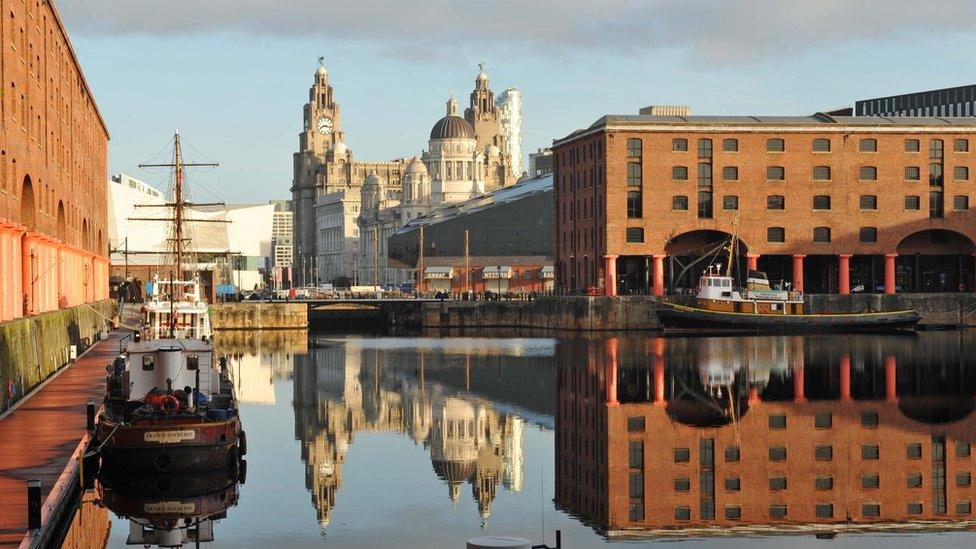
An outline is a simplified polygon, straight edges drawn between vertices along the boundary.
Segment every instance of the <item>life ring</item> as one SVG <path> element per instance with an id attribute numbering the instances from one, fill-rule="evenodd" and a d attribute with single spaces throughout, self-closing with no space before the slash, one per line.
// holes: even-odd
<path id="1" fill-rule="evenodd" d="M 180 405 L 179 401 L 175 396 L 171 395 L 165 395 L 160 399 L 160 403 L 161 409 L 165 412 L 170 413 L 174 413 L 179 410 Z"/>

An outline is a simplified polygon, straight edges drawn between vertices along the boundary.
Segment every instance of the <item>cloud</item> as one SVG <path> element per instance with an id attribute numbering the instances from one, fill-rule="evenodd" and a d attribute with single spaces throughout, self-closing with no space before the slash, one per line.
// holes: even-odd
<path id="1" fill-rule="evenodd" d="M 222 32 L 271 37 L 321 37 L 352 42 L 414 60 L 452 50 L 522 50 L 544 55 L 631 55 L 652 52 L 680 52 L 692 61 L 720 65 L 755 61 L 858 41 L 871 42 L 924 38 L 936 31 L 940 33 L 972 31 L 976 25 L 976 2 L 963 0 L 735 0 L 223 0 L 63 0 L 57 5 L 72 32 L 87 35 L 146 35 L 164 37 Z M 926 26 L 925 13 L 936 15 L 939 23 Z"/>

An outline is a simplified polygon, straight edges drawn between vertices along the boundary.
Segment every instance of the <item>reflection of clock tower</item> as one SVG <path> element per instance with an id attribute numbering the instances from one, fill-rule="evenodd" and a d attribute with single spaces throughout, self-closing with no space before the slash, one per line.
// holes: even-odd
<path id="1" fill-rule="evenodd" d="M 294 224 L 293 263 L 293 275 L 297 283 L 304 284 L 310 282 L 316 269 L 315 213 L 314 206 L 319 195 L 349 184 L 349 162 L 351 154 L 342 142 L 344 138 L 340 123 L 340 107 L 334 100 L 332 87 L 328 81 L 328 74 L 320 59 L 320 65 L 315 74 L 315 81 L 309 92 L 309 102 L 304 106 L 303 119 L 303 129 L 299 136 L 299 151 L 294 154 L 294 171 L 292 191 Z"/>

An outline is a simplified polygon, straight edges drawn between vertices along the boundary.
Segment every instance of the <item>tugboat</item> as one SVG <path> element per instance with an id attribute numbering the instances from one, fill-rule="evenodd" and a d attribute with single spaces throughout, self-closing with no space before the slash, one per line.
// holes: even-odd
<path id="1" fill-rule="evenodd" d="M 721 264 L 711 265 L 702 273 L 697 290 L 695 306 L 686 306 L 671 302 L 663 302 L 657 312 L 665 331 L 806 333 L 815 332 L 886 332 L 914 329 L 921 316 L 914 310 L 905 310 L 882 312 L 811 314 L 804 312 L 803 293 L 789 289 L 788 283 L 771 285 L 765 272 L 748 270 L 745 288 L 738 287 L 732 275 L 732 267 L 735 263 L 735 239 L 734 234 L 727 249 L 729 261 L 724 274 Z"/>
<path id="2" fill-rule="evenodd" d="M 165 319 L 168 333 L 164 338 L 150 325 L 145 341 L 137 331 L 132 340 L 124 342 L 122 352 L 108 368 L 107 391 L 95 434 L 101 443 L 102 465 L 113 469 L 146 470 L 162 473 L 202 471 L 226 467 L 236 467 L 239 459 L 246 453 L 246 439 L 241 426 L 231 371 L 224 360 L 216 361 L 205 308 L 199 306 L 199 286 L 195 277 L 187 283 L 185 263 L 184 208 L 190 204 L 183 200 L 183 165 L 180 150 L 180 135 L 174 136 L 174 162 L 164 165 L 175 169 L 174 202 L 166 205 L 174 210 L 171 244 L 175 260 L 174 271 L 178 275 L 160 285 L 172 294 L 165 302 L 171 310 L 166 318 L 158 308 L 165 301 L 159 300 L 148 316 L 158 323 Z M 194 311 L 188 314 L 176 307 L 185 298 L 189 286 Z"/>
<path id="3" fill-rule="evenodd" d="M 175 317 L 173 336 L 181 338 L 212 338 L 208 304 L 201 297 L 199 277 L 194 276 L 192 280 L 162 280 L 156 274 L 147 296 L 149 300 L 140 310 L 143 338 L 156 339 L 169 335 L 171 320 Z"/>

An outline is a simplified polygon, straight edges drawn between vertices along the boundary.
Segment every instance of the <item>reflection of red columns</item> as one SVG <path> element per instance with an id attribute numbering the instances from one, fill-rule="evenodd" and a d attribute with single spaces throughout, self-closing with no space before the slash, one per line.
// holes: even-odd
<path id="1" fill-rule="evenodd" d="M 616 265 L 617 255 L 604 255 L 605 262 L 604 279 L 605 295 L 611 297 L 617 295 L 616 280 Z"/>
<path id="2" fill-rule="evenodd" d="M 617 398 L 617 371 L 618 367 L 617 350 L 617 338 L 610 338 L 607 342 L 607 365 L 606 376 L 607 404 L 611 406 L 615 406 L 619 404 Z"/>
<path id="3" fill-rule="evenodd" d="M 747 270 L 758 270 L 758 259 L 761 255 L 759 254 L 748 253 L 746 257 L 747 259 Z"/>
<path id="4" fill-rule="evenodd" d="M 794 366 L 793 372 L 794 390 L 794 402 L 801 403 L 806 401 L 805 396 L 804 366 L 801 364 Z"/>
<path id="5" fill-rule="evenodd" d="M 885 360 L 885 372 L 886 400 L 889 402 L 897 402 L 897 358 L 893 355 L 888 355 Z"/>
<path id="6" fill-rule="evenodd" d="M 840 384 L 840 400 L 846 402 L 852 401 L 851 392 L 851 360 L 849 354 L 845 353 L 840 359 L 839 386 Z"/>
<path id="7" fill-rule="evenodd" d="M 761 400 L 759 393 L 759 386 L 752 386 L 749 390 L 748 402 L 750 405 L 755 404 L 760 402 Z"/>
<path id="8" fill-rule="evenodd" d="M 896 271 L 895 264 L 895 258 L 897 257 L 897 253 L 885 254 L 885 270 L 884 274 L 885 286 L 885 294 L 895 294 L 895 275 Z"/>
<path id="9" fill-rule="evenodd" d="M 839 293 L 842 295 L 846 295 L 850 293 L 850 262 L 851 254 L 838 254 L 839 264 Z"/>
<path id="10" fill-rule="evenodd" d="M 653 360 L 653 404 L 661 406 L 666 405 L 665 394 L 665 377 L 664 338 L 659 338 L 654 341 Z"/>
<path id="11" fill-rule="evenodd" d="M 793 254 L 793 287 L 795 291 L 802 292 L 804 291 L 803 269 L 803 259 L 805 258 L 805 254 Z"/>
<path id="12" fill-rule="evenodd" d="M 656 296 L 662 296 L 664 293 L 664 267 L 663 263 L 665 256 L 663 255 L 653 255 L 653 282 L 652 293 Z"/>

